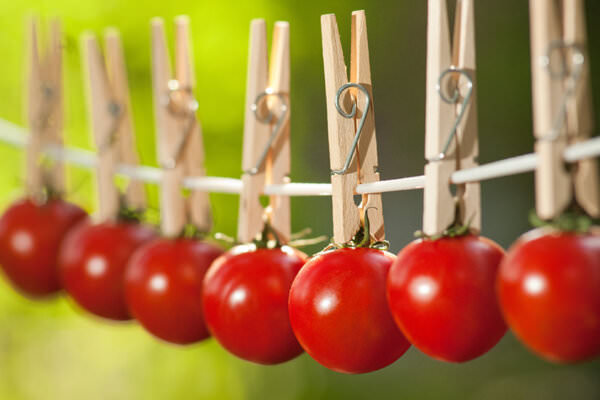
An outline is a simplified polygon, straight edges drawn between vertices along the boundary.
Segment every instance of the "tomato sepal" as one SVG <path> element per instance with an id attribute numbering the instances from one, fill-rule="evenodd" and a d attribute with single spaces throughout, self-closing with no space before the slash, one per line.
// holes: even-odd
<path id="1" fill-rule="evenodd" d="M 551 228 L 559 231 L 580 233 L 584 234 L 590 232 L 592 227 L 599 224 L 600 220 L 593 218 L 586 214 L 577 207 L 570 207 L 570 208 L 555 218 L 549 220 L 545 220 L 539 217 L 534 209 L 529 212 L 529 223 L 535 228 Z"/>
<path id="2" fill-rule="evenodd" d="M 384 240 L 375 240 L 370 233 L 370 223 L 368 215 L 368 210 L 374 207 L 369 207 L 364 212 L 359 229 L 355 235 L 348 242 L 342 243 L 337 243 L 332 239 L 329 245 L 322 250 L 321 253 L 331 251 L 338 249 L 349 248 L 355 249 L 356 248 L 371 248 L 386 251 L 388 250 L 390 245 L 388 241 Z"/>

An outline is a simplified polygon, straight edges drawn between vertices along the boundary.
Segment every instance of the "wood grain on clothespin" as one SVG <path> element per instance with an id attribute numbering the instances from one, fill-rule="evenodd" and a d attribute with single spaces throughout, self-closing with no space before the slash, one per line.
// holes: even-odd
<path id="1" fill-rule="evenodd" d="M 555 130 L 554 121 L 559 110 L 561 97 L 563 93 L 563 81 L 559 79 L 553 79 L 548 69 L 549 63 L 553 61 L 548 58 L 549 45 L 561 41 L 560 22 L 554 2 L 543 0 L 530 0 L 531 69 L 532 74 L 533 126 L 536 139 L 535 150 L 539 158 L 539 163 L 535 173 L 536 197 L 536 210 L 539 217 L 543 219 L 550 219 L 558 216 L 571 202 L 572 196 L 571 176 L 565 168 L 562 156 L 568 142 L 564 124 L 560 127 L 553 140 L 549 140 Z"/>
<path id="2" fill-rule="evenodd" d="M 98 186 L 99 208 L 99 217 L 101 221 L 110 220 L 115 220 L 118 216 L 121 205 L 121 195 L 115 181 L 116 166 L 120 161 L 135 165 L 138 160 L 134 148 L 134 135 L 130 111 L 127 78 L 121 42 L 117 31 L 112 29 L 107 31 L 105 38 L 106 61 L 103 57 L 95 36 L 91 34 L 84 34 L 82 38 L 82 51 L 86 74 L 87 100 L 91 122 L 91 127 L 98 151 L 98 164 L 96 169 Z M 143 208 L 145 204 L 145 196 L 142 182 L 131 181 L 125 196 L 126 207 Z"/>
<path id="3" fill-rule="evenodd" d="M 570 144 L 586 140 L 593 134 L 594 125 L 588 54 L 587 50 L 586 27 L 585 14 L 583 0 L 574 0 L 572 1 L 563 1 L 563 35 L 565 43 L 572 43 L 578 46 L 584 58 L 580 77 L 577 83 L 574 95 L 567 100 L 567 133 Z M 600 217 L 600 189 L 598 171 L 598 163 L 596 158 L 589 158 L 578 162 L 574 174 L 575 197 L 579 205 L 592 217 Z M 572 52 L 569 56 L 573 56 Z"/>
<path id="4" fill-rule="evenodd" d="M 28 51 L 27 69 L 27 117 L 30 133 L 28 141 L 26 159 L 26 186 L 28 195 L 35 199 L 43 199 L 43 191 L 46 185 L 56 193 L 64 193 L 64 168 L 62 163 L 54 160 L 50 166 L 47 159 L 42 164 L 42 149 L 49 145 L 62 145 L 63 115 L 62 58 L 62 34 L 60 21 L 56 19 L 51 20 L 49 30 L 49 40 L 40 42 L 40 37 L 37 18 L 32 18 L 27 21 Z"/>
<path id="5" fill-rule="evenodd" d="M 257 96 L 266 89 L 268 82 L 268 54 L 266 36 L 266 25 L 264 20 L 260 19 L 251 20 L 248 60 L 243 146 L 242 165 L 243 171 L 248 171 L 255 167 L 256 161 L 267 142 L 269 131 L 269 125 L 261 123 L 256 117 L 253 108 Z M 242 176 L 242 191 L 240 195 L 240 200 L 238 220 L 238 241 L 244 243 L 249 242 L 255 238 L 256 234 L 262 230 L 263 222 L 263 209 L 260 203 L 260 194 L 265 183 L 265 163 L 253 174 L 244 172 Z"/>
<path id="6" fill-rule="evenodd" d="M 336 96 L 339 89 L 349 82 L 335 15 L 329 14 L 321 17 L 323 53 L 327 105 L 330 164 L 331 170 L 340 170 L 344 166 L 347 156 L 351 150 L 353 141 L 359 121 L 365 111 L 366 100 L 363 93 L 354 88 L 343 94 L 340 104 L 347 113 L 352 109 L 352 103 L 356 100 L 357 112 L 353 119 L 346 118 L 338 113 L 335 103 Z M 354 201 L 355 188 L 358 183 L 374 182 L 379 180 L 373 104 L 371 100 L 371 108 L 368 112 L 355 155 L 349 168 L 344 174 L 332 174 L 332 209 L 334 233 L 334 242 L 345 243 L 351 240 L 360 228 L 360 211 Z M 350 82 L 362 85 L 369 93 L 372 100 L 372 91 L 366 23 L 364 11 L 355 11 L 352 15 L 352 28 Z M 380 194 L 371 194 L 364 198 L 361 207 L 368 210 L 371 228 L 371 236 L 376 240 L 384 240 L 383 214 Z"/>
<path id="7" fill-rule="evenodd" d="M 269 87 L 274 93 L 278 93 L 285 99 L 287 111 L 284 118 L 286 119 L 272 145 L 267 160 L 266 184 L 282 184 L 290 182 L 291 155 L 290 142 L 290 118 L 291 114 L 290 93 L 290 53 L 289 22 L 277 21 L 274 26 L 269 67 Z M 291 237 L 291 213 L 289 196 L 280 196 L 272 195 L 269 200 L 270 218 L 271 227 L 277 232 L 280 240 L 286 243 Z M 276 110 L 281 106 L 275 101 L 267 105 L 271 108 Z"/>
<path id="8" fill-rule="evenodd" d="M 177 236 L 181 234 L 186 224 L 191 222 L 199 231 L 208 232 L 212 224 L 208 192 L 194 191 L 187 196 L 183 193 L 182 182 L 185 175 L 204 176 L 204 152 L 200 125 L 195 116 L 196 102 L 193 96 L 194 75 L 188 17 L 180 16 L 175 19 L 175 78 L 172 75 L 165 35 L 163 19 L 155 18 L 151 21 L 152 39 L 152 64 L 155 119 L 158 136 L 157 141 L 157 149 L 160 163 L 163 167 L 163 178 L 161 184 L 161 195 L 162 233 L 167 236 Z"/>
<path id="9" fill-rule="evenodd" d="M 118 156 L 119 162 L 129 165 L 139 165 L 139 157 L 136 149 L 135 132 L 132 118 L 131 105 L 129 93 L 129 87 L 123 48 L 118 30 L 112 28 L 105 31 L 105 49 L 107 72 L 112 91 L 113 98 L 121 108 L 119 126 L 116 141 L 118 148 Z M 141 180 L 132 180 L 128 182 L 125 192 L 125 201 L 127 206 L 131 208 L 141 210 L 146 208 L 146 195 L 144 184 Z"/>
<path id="10" fill-rule="evenodd" d="M 260 202 L 260 196 L 263 192 L 265 184 L 279 184 L 289 182 L 290 160 L 290 106 L 289 102 L 290 78 L 289 23 L 280 21 L 275 23 L 270 62 L 268 62 L 265 20 L 256 19 L 251 22 L 250 34 L 244 129 L 243 156 L 242 167 L 244 172 L 242 176 L 243 189 L 240 198 L 238 222 L 238 242 L 248 242 L 254 239 L 263 228 L 265 211 Z M 288 196 L 270 196 L 267 212 L 271 226 L 277 233 L 280 240 L 284 243 L 289 240 L 291 232 L 290 201 Z M 254 171 L 269 139 L 280 115 L 280 98 L 284 100 L 287 111 L 278 133 L 271 146 L 264 162 Z M 273 113 L 273 119 L 269 125 L 258 119 L 254 109 L 255 106 L 259 107 L 257 113 Z M 274 96 L 267 95 L 264 102 L 255 105 L 257 97 L 266 91 Z"/>
<path id="11" fill-rule="evenodd" d="M 474 10 L 472 0 L 458 0 L 457 4 L 453 42 L 451 47 L 446 0 L 428 0 L 426 96 L 426 136 L 425 157 L 429 161 L 425 168 L 423 227 L 424 233 L 431 236 L 444 232 L 456 219 L 456 201 L 458 200 L 459 222 L 469 226 L 472 231 L 479 232 L 481 225 L 480 186 L 478 182 L 468 183 L 457 188 L 457 200 L 450 191 L 450 175 L 458 169 L 472 168 L 477 165 L 478 145 L 476 98 Z M 472 81 L 471 95 L 454 137 L 444 157 L 439 159 L 463 104 L 465 94 L 469 89 L 469 80 L 461 74 L 450 73 L 447 80 L 440 81 L 440 76 L 451 67 L 464 71 Z M 446 103 L 437 91 L 453 91 L 455 87 L 460 93 L 456 103 Z"/>

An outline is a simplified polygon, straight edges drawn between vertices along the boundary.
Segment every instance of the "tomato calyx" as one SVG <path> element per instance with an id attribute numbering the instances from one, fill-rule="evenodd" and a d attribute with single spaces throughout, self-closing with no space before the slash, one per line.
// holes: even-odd
<path id="1" fill-rule="evenodd" d="M 63 198 L 63 193 L 52 186 L 48 183 L 44 183 L 40 191 L 37 193 L 30 195 L 31 200 L 38 206 L 42 206 L 53 200 L 57 200 Z"/>
<path id="2" fill-rule="evenodd" d="M 312 228 L 305 228 L 300 231 L 295 233 L 292 233 L 288 245 L 289 245 L 295 248 L 300 248 L 321 243 L 326 241 L 330 238 L 326 235 L 322 235 L 310 238 L 306 237 L 312 233 Z"/>
<path id="3" fill-rule="evenodd" d="M 277 231 L 272 227 L 268 218 L 265 218 L 263 229 L 255 238 L 252 242 L 256 247 L 257 249 L 261 248 L 266 249 L 271 249 L 280 248 L 283 244 Z"/>
<path id="4" fill-rule="evenodd" d="M 39 161 L 39 165 L 41 177 L 41 188 L 37 191 L 29 195 L 30 199 L 38 206 L 42 206 L 53 200 L 60 200 L 64 195 L 63 191 L 57 188 L 54 182 L 53 174 L 51 168 L 53 162 L 46 157 L 42 157 Z"/>
<path id="5" fill-rule="evenodd" d="M 125 207 L 120 207 L 118 213 L 117 220 L 121 222 L 129 222 L 138 223 L 142 221 L 144 216 L 144 210 L 137 209 Z"/>
<path id="6" fill-rule="evenodd" d="M 121 194 L 119 197 L 119 206 L 116 219 L 120 222 L 129 223 L 140 223 L 144 220 L 146 209 L 135 208 L 128 205 L 125 196 Z"/>
<path id="7" fill-rule="evenodd" d="M 437 240 L 443 238 L 452 238 L 464 236 L 468 235 L 473 233 L 470 226 L 472 218 L 465 223 L 462 222 L 462 218 L 460 216 L 460 211 L 459 206 L 457 201 L 455 213 L 455 219 L 445 230 L 438 234 L 432 235 L 427 235 L 424 231 L 419 230 L 414 233 L 414 237 L 422 239 L 433 240 Z"/>
<path id="8" fill-rule="evenodd" d="M 287 245 L 295 248 L 299 248 L 316 244 L 326 241 L 328 237 L 323 235 L 312 238 L 307 238 L 312 232 L 311 228 L 306 228 L 296 233 L 292 233 L 289 241 L 285 242 L 280 239 L 280 235 L 278 233 L 272 226 L 267 216 L 265 216 L 263 229 L 251 243 L 255 245 L 258 248 L 274 249 Z M 213 235 L 215 240 L 219 241 L 231 246 L 241 245 L 242 243 L 231 237 L 225 234 L 218 232 Z"/>
<path id="9" fill-rule="evenodd" d="M 545 220 L 539 217 L 533 209 L 529 215 L 529 221 L 532 226 L 536 228 L 541 228 L 548 227 L 559 231 L 581 233 L 589 233 L 593 226 L 598 225 L 600 221 L 593 218 L 584 212 L 582 208 L 575 203 L 573 203 L 567 210 L 558 216 L 550 220 Z"/>
<path id="10" fill-rule="evenodd" d="M 209 232 L 204 231 L 200 229 L 195 225 L 191 223 L 187 223 L 181 232 L 178 236 L 178 238 L 183 239 L 193 239 L 202 240 L 206 238 L 209 234 Z"/>
<path id="11" fill-rule="evenodd" d="M 472 233 L 470 227 L 470 221 L 466 224 L 458 224 L 454 223 L 447 228 L 442 232 L 438 234 L 434 235 L 426 235 L 423 231 L 419 230 L 414 233 L 414 236 L 417 238 L 431 240 L 437 240 L 443 238 L 452 238 L 464 236 Z"/>
<path id="12" fill-rule="evenodd" d="M 389 249 L 389 242 L 385 240 L 375 240 L 370 233 L 370 223 L 368 215 L 368 210 L 375 207 L 369 207 L 363 211 L 360 226 L 356 234 L 347 243 L 337 243 L 332 240 L 330 244 L 326 248 L 321 251 L 324 252 L 345 248 L 371 248 L 385 251 Z"/>

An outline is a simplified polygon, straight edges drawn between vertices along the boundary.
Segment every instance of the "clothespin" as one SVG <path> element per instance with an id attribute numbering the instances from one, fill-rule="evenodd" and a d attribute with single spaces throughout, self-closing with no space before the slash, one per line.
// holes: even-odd
<path id="1" fill-rule="evenodd" d="M 266 25 L 264 19 L 251 20 L 245 113 L 242 174 L 243 189 L 240 198 L 238 225 L 238 240 L 243 243 L 253 240 L 262 230 L 266 219 L 281 241 L 285 244 L 290 238 L 291 229 L 290 212 L 290 200 L 288 196 L 270 196 L 268 207 L 264 210 L 260 202 L 260 196 L 266 184 L 280 184 L 289 182 L 290 160 L 290 70 L 289 23 L 280 21 L 275 23 L 273 36 L 270 63 L 267 54 Z"/>
<path id="2" fill-rule="evenodd" d="M 535 148 L 539 158 L 539 163 L 536 172 L 536 212 L 541 219 L 551 219 L 558 216 L 572 203 L 574 193 L 576 202 L 592 217 L 600 217 L 600 196 L 599 191 L 597 161 L 592 158 L 580 161 L 570 170 L 564 166 L 563 154 L 566 147 L 589 137 L 593 130 L 592 104 L 587 57 L 586 28 L 583 0 L 562 0 L 562 13 L 558 12 L 555 2 L 544 0 L 530 0 L 532 80 L 533 100 L 534 135 L 537 140 Z"/>
<path id="3" fill-rule="evenodd" d="M 334 242 L 345 243 L 351 240 L 360 228 L 365 213 L 369 212 L 370 234 L 377 242 L 385 238 L 381 194 L 371 194 L 363 196 L 361 205 L 357 207 L 354 200 L 355 189 L 358 184 L 379 181 L 378 162 L 372 94 L 371 77 L 365 11 L 352 12 L 350 80 L 348 77 L 335 15 L 329 14 L 321 16 L 321 21 L 327 108 L 332 191 Z"/>
<path id="4" fill-rule="evenodd" d="M 451 191 L 451 174 L 460 169 L 471 168 L 477 165 L 478 147 L 476 96 L 476 78 L 474 12 L 472 0 L 457 0 L 453 44 L 451 49 L 448 16 L 446 0 L 428 0 L 426 95 L 426 137 L 425 156 L 428 162 L 425 168 L 424 205 L 423 231 L 427 236 L 439 235 L 452 225 L 469 225 L 471 232 L 479 232 L 481 225 L 480 184 L 476 182 L 458 186 L 455 197 Z"/>
<path id="5" fill-rule="evenodd" d="M 88 110 L 89 110 L 91 126 L 98 152 L 98 162 L 96 170 L 98 186 L 99 206 L 99 217 L 101 221 L 114 220 L 118 215 L 122 199 L 126 206 L 135 209 L 144 209 L 146 204 L 143 182 L 133 180 L 129 182 L 123 199 L 115 181 L 115 172 L 118 162 L 136 166 L 139 161 L 134 146 L 134 131 L 131 113 L 127 75 L 120 36 L 116 29 L 107 29 L 104 36 L 106 61 L 102 55 L 96 37 L 89 33 L 83 35 L 81 40 L 83 61 L 85 66 Z"/>
<path id="6" fill-rule="evenodd" d="M 64 193 L 64 169 L 62 163 L 58 161 L 51 162 L 46 159 L 42 158 L 42 149 L 50 145 L 62 145 L 63 113 L 62 60 L 62 38 L 61 25 L 58 19 L 51 20 L 49 27 L 49 39 L 45 41 L 40 40 L 38 29 L 38 22 L 36 18 L 31 18 L 27 23 L 28 37 L 29 41 L 28 45 L 27 102 L 27 117 L 30 133 L 27 147 L 26 162 L 26 184 L 28 195 L 38 201 L 42 201 L 46 198 L 45 188 L 57 193 Z"/>
<path id="7" fill-rule="evenodd" d="M 160 193 L 163 234 L 171 237 L 180 235 L 189 223 L 201 232 L 209 232 L 212 222 L 208 192 L 194 191 L 186 196 L 183 190 L 182 181 L 185 176 L 205 176 L 204 155 L 201 127 L 196 115 L 198 104 L 194 97 L 193 91 L 195 82 L 188 16 L 175 17 L 175 75 L 172 75 L 165 35 L 164 22 L 160 17 L 151 20 L 152 44 L 152 61 L 154 109 L 157 133 L 157 150 L 159 161 L 163 169 L 163 176 Z"/>

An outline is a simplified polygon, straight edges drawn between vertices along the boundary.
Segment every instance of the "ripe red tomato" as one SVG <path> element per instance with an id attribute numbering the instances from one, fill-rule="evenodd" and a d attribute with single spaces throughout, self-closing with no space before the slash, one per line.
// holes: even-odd
<path id="1" fill-rule="evenodd" d="M 504 253 L 500 246 L 488 239 L 478 236 L 468 235 L 451 238 L 442 238 L 437 240 L 421 239 L 412 242 L 400 252 L 390 271 L 387 291 L 390 308 L 399 327 L 413 345 L 431 357 L 448 362 L 464 362 L 480 356 L 490 350 L 504 335 L 507 329 L 502 317 L 494 291 L 496 274 Z"/>
<path id="2" fill-rule="evenodd" d="M 510 327 L 523 342 L 532 350 L 547 359 L 557 362 L 575 362 L 591 358 L 600 354 L 600 233 L 590 234 L 580 234 L 538 229 L 523 235 L 510 249 L 500 268 L 497 289 L 502 310 Z"/>
<path id="3" fill-rule="evenodd" d="M 137 250 L 129 261 L 125 277 L 126 297 L 130 312 L 149 332 L 161 339 L 178 344 L 188 344 L 208 338 L 209 333 L 204 321 L 202 309 L 202 289 L 203 279 L 213 260 L 224 252 L 213 244 L 192 239 L 172 239 L 160 238 L 145 244 Z"/>
<path id="4" fill-rule="evenodd" d="M 406 352 L 410 345 L 395 325 L 388 308 L 385 296 L 385 287 L 389 269 L 395 258 L 394 254 L 371 248 L 345 248 L 318 254 L 306 263 L 295 280 L 290 291 L 289 306 L 290 319 L 296 336 L 304 349 L 317 361 L 329 369 L 345 373 L 365 373 L 385 367 L 393 362 Z"/>
<path id="5" fill-rule="evenodd" d="M 62 281 L 65 289 L 80 306 L 92 313 L 105 318 L 117 320 L 127 320 L 131 318 L 126 305 L 123 287 L 126 264 L 135 249 L 145 242 L 155 237 L 154 231 L 140 224 L 131 222 L 106 222 L 98 224 L 83 223 L 69 233 L 62 244 L 59 256 L 59 265 Z"/>
<path id="6" fill-rule="evenodd" d="M 215 261 L 205 277 L 203 297 L 204 314 L 211 333 L 227 350 L 241 358 L 261 364 L 275 364 L 287 361 L 301 354 L 302 350 L 293 333 L 290 325 L 287 306 L 289 290 L 294 278 L 306 260 L 306 255 L 296 249 L 286 246 L 271 249 L 259 248 L 252 244 L 235 246 Z"/>
<path id="7" fill-rule="evenodd" d="M 23 199 L 12 205 L 3 215 L 0 219 L 0 265 L 11 282 L 20 292 L 31 297 L 42 297 L 58 292 L 61 288 L 57 264 L 57 258 L 60 245 L 67 231 L 88 215 L 80 207 L 59 199 L 51 199 L 42 205 L 38 205 L 28 199 Z"/>

